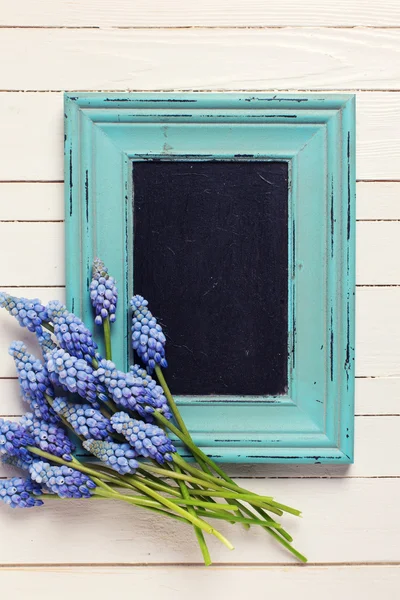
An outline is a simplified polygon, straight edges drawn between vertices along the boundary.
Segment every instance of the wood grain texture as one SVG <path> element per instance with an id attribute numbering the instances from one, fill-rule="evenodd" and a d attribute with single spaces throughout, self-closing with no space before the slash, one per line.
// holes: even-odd
<path id="1" fill-rule="evenodd" d="M 0 221 L 59 221 L 64 219 L 63 185 L 59 183 L 0 183 Z"/>
<path id="2" fill-rule="evenodd" d="M 356 205 L 357 219 L 361 220 L 366 219 L 387 220 L 396 219 L 400 219 L 400 182 L 357 182 L 357 201 Z"/>
<path id="3" fill-rule="evenodd" d="M 42 285 L 64 285 L 65 280 L 64 255 L 64 228 L 63 223 L 26 223 L 0 222 L 0 255 L 7 258 L 2 264 L 0 285 L 6 286 L 25 285 L 29 286 Z"/>
<path id="4" fill-rule="evenodd" d="M 362 221 L 357 223 L 357 251 L 358 255 L 357 268 L 357 285 L 398 285 L 400 282 L 400 272 L 398 256 L 398 243 L 400 232 L 400 223 L 395 221 L 379 222 L 370 222 Z"/>
<path id="5" fill-rule="evenodd" d="M 0 564 L 29 563 L 147 563 L 198 563 L 202 560 L 193 538 L 193 531 L 187 526 L 127 505 L 101 501 L 59 501 L 47 501 L 47 507 L 25 511 L 13 511 L 5 506 L 0 507 L 0 530 L 7 543 L 0 546 Z M 303 509 L 304 519 L 285 518 L 284 522 L 294 536 L 296 544 L 313 563 L 335 562 L 400 561 L 400 522 L 398 518 L 399 479 L 303 479 L 300 485 L 297 479 L 279 479 L 241 481 L 258 493 L 274 496 Z M 210 539 L 209 547 L 215 564 L 233 561 L 240 564 L 274 562 L 294 563 L 291 556 L 272 541 L 264 530 L 248 530 L 220 522 L 220 528 L 231 540 L 236 549 L 232 553 L 216 540 Z"/>
<path id="6" fill-rule="evenodd" d="M 289 89 L 374 89 L 378 90 L 399 89 L 400 59 L 400 29 L 357 29 L 285 28 L 281 29 L 251 30 L 246 29 L 134 30 L 5 29 L 1 33 L 2 44 L 8 51 L 1 56 L 0 67 L 2 72 L 1 89 L 12 90 L 95 90 L 202 89 Z"/>
<path id="7" fill-rule="evenodd" d="M 2 133 L 0 141 L 0 181 L 25 180 L 63 180 L 63 99 L 62 94 L 16 94 L 0 93 L 0 126 Z M 2 210 L 7 201 L 6 197 L 0 188 Z"/>
<path id="8" fill-rule="evenodd" d="M 260 0 L 220 0 L 216 2 L 209 0 L 170 0 L 167 4 L 161 0 L 117 0 L 111 4 L 103 0 L 97 0 L 95 11 L 91 0 L 76 1 L 62 0 L 23 0 L 16 5 L 11 4 L 0 16 L 0 25 L 13 26 L 55 26 L 102 27 L 182 27 L 199 26 L 203 27 L 294 26 L 395 26 L 400 24 L 400 12 L 398 2 L 391 0 L 383 4 L 375 0 L 370 1 L 364 0 L 339 0 L 333 4 L 316 0 L 308 0 L 300 6 L 292 0 L 284 0 L 278 3 L 264 2 Z"/>
<path id="9" fill-rule="evenodd" d="M 356 375 L 361 376 L 387 376 L 400 375 L 400 321 L 398 317 L 400 302 L 400 287 L 366 287 L 357 289 L 356 300 Z M 373 232 L 373 242 L 377 233 Z"/>
<path id="10" fill-rule="evenodd" d="M 297 567 L 293 566 L 233 566 L 204 568 L 199 566 L 165 566 L 107 567 L 78 567 L 11 568 L 3 567 L 0 572 L 0 581 L 4 589 L 23 597 L 27 596 L 32 600 L 50 599 L 49 590 L 57 590 L 57 600 L 68 600 L 76 595 L 78 589 L 81 597 L 90 597 L 96 589 L 96 600 L 108 600 L 115 595 L 116 589 L 129 589 L 151 591 L 154 597 L 161 597 L 165 600 L 185 600 L 190 596 L 191 600 L 202 600 L 206 597 L 213 598 L 240 598 L 252 593 L 265 600 L 260 590 L 267 589 L 269 595 L 279 598 L 295 598 L 300 590 L 307 590 L 307 600 L 336 600 L 341 597 L 346 598 L 349 590 L 357 591 L 357 596 L 366 600 L 375 600 L 379 597 L 389 600 L 400 582 L 400 566 L 320 566 Z"/>
<path id="11" fill-rule="evenodd" d="M 40 182 L 32 183 L 20 182 L 4 183 L 0 182 L 0 221 L 47 221 L 62 220 L 64 216 L 64 206 L 63 183 L 44 183 Z M 377 181 L 372 182 L 358 181 L 357 186 L 357 220 L 400 220 L 400 182 L 391 182 Z"/>
<path id="12" fill-rule="evenodd" d="M 376 415 L 380 414 L 393 415 L 400 415 L 400 378 L 395 376 L 390 377 L 368 377 L 356 379 L 355 415 Z"/>

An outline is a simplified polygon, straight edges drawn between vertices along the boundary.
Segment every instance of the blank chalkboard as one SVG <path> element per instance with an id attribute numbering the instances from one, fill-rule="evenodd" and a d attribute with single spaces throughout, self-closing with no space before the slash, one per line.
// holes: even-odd
<path id="1" fill-rule="evenodd" d="M 148 298 L 150 309 L 163 327 L 167 338 L 166 353 L 169 365 L 166 376 L 174 394 L 184 395 L 277 395 L 285 393 L 287 385 L 288 336 L 288 170 L 285 162 L 210 161 L 206 162 L 154 161 L 133 163 L 134 243 L 134 291 Z"/>

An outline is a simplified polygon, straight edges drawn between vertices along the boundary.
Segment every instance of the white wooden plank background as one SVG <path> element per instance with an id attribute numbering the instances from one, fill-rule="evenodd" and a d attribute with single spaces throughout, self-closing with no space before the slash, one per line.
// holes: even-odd
<path id="1" fill-rule="evenodd" d="M 319 28 L 245 29 L 147 29 L 126 30 L 120 29 L 1 29 L 2 44 L 7 51 L 0 55 L 1 90 L 66 90 L 183 89 L 307 89 L 400 89 L 400 29 L 327 29 Z"/>
<path id="2" fill-rule="evenodd" d="M 1 564 L 120 563 L 124 564 L 141 563 L 201 563 L 201 556 L 193 538 L 194 534 L 188 525 L 176 522 L 172 524 L 166 519 L 122 503 L 118 506 L 108 501 L 72 501 L 52 500 L 47 506 L 29 511 L 1 511 L 2 540 L 8 540 L 0 545 L 0 560 Z M 306 553 L 311 563 L 400 562 L 400 521 L 398 517 L 398 478 L 336 478 L 324 479 L 308 478 L 302 479 L 261 479 L 241 480 L 241 484 L 251 487 L 255 492 L 272 495 L 304 510 L 304 519 L 288 518 L 283 520 L 295 539 L 296 545 Z M 219 528 L 235 545 L 235 551 L 229 551 L 216 540 L 208 538 L 215 563 L 255 564 L 295 562 L 284 549 L 272 543 L 266 531 L 254 529 L 247 531 L 240 527 L 220 522 Z"/>
<path id="3" fill-rule="evenodd" d="M 217 0 L 171 0 L 167 3 L 163 0 L 115 0 L 111 3 L 105 0 L 96 0 L 95 9 L 92 0 L 21 0 L 17 3 L 13 3 L 0 13 L 0 25 L 17 26 L 48 26 L 108 27 L 208 27 L 315 26 L 383 26 L 392 27 L 400 24 L 400 9 L 396 0 L 387 0 L 383 3 L 376 0 L 337 0 L 334 4 L 324 0 L 308 0 L 300 5 L 294 0 L 283 0 L 276 2 L 257 0 Z"/>
<path id="4" fill-rule="evenodd" d="M 301 6 L 292 0 L 277 2 L 226 0 L 114 0 L 22 0 L 18 3 L 0 3 L 0 286 L 17 295 L 64 298 L 62 114 L 62 90 L 162 90 L 179 89 L 357 91 L 357 220 L 356 461 L 354 465 L 228 466 L 229 473 L 259 492 L 270 492 L 304 509 L 304 520 L 286 519 L 300 547 L 316 566 L 299 567 L 260 532 L 228 531 L 237 548 L 232 554 L 212 542 L 213 557 L 221 565 L 206 571 L 197 565 L 200 559 L 189 528 L 150 517 L 129 507 L 111 507 L 101 503 L 51 503 L 47 509 L 17 513 L 0 506 L 0 584 L 17 597 L 43 598 L 81 596 L 104 598 L 128 588 L 138 594 L 177 600 L 190 592 L 192 598 L 242 597 L 244 593 L 289 599 L 300 592 L 310 598 L 397 598 L 400 578 L 400 531 L 398 509 L 400 486 L 400 271 L 399 267 L 400 205 L 400 4 L 395 0 L 384 2 L 357 0 L 330 2 L 309 0 Z M 23 410 L 11 359 L 5 352 L 11 339 L 31 339 L 7 314 L 0 315 L 0 415 L 16 416 Z"/>
<path id="5" fill-rule="evenodd" d="M 253 594 L 262 599 L 269 597 L 284 598 L 292 598 L 299 597 L 299 591 L 306 593 L 308 600 L 336 600 L 340 598 L 347 598 L 350 590 L 354 599 L 375 600 L 380 597 L 391 600 L 393 591 L 399 587 L 399 569 L 395 566 L 325 566 L 321 567 L 255 566 L 216 567 L 207 569 L 191 566 L 169 566 L 105 567 L 63 567 L 37 569 L 29 568 L 5 568 L 0 574 L 0 580 L 7 589 L 12 589 L 14 594 L 24 595 L 29 589 L 29 598 L 35 600 L 43 598 L 46 587 L 57 591 L 57 600 L 68 600 L 76 595 L 78 589 L 82 598 L 91 596 L 96 588 L 96 600 L 108 600 L 116 595 L 116 590 L 152 590 L 154 597 L 169 598 L 176 600 L 202 600 L 206 597 L 211 598 L 242 598 Z"/>

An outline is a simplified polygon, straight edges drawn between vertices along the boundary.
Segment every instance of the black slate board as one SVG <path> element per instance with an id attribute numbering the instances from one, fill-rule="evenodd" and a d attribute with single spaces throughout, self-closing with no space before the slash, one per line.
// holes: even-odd
<path id="1" fill-rule="evenodd" d="M 172 162 L 142 162 L 133 164 L 134 210 L 134 290 L 148 299 L 150 309 L 162 325 L 168 341 L 166 350 L 169 366 L 166 376 L 173 393 L 183 395 L 277 395 L 285 392 L 287 385 L 288 325 L 288 164 L 281 162 Z"/>

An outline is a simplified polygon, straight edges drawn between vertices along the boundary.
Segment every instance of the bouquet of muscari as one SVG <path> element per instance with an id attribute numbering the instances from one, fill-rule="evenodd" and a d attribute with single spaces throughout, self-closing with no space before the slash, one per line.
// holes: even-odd
<path id="1" fill-rule="evenodd" d="M 12 342 L 9 352 L 15 361 L 23 400 L 29 405 L 29 411 L 18 421 L 0 420 L 0 458 L 6 464 L 23 470 L 25 474 L 0 481 L 0 499 L 13 508 L 40 507 L 49 499 L 103 499 L 120 501 L 175 519 L 193 527 L 206 565 L 212 564 L 204 534 L 213 535 L 231 550 L 232 545 L 214 525 L 219 519 L 248 528 L 261 527 L 301 561 L 307 561 L 292 545 L 292 538 L 276 518 L 286 512 L 298 516 L 300 511 L 277 502 L 271 497 L 258 495 L 238 485 L 194 443 L 168 387 L 163 372 L 167 365 L 165 354 L 166 339 L 160 325 L 150 311 L 146 299 L 136 294 L 132 299 L 132 345 L 141 364 L 132 365 L 128 373 L 120 371 L 112 361 L 110 329 L 115 320 L 118 294 L 115 281 L 101 260 L 95 259 L 90 291 L 96 324 L 102 327 L 105 344 L 105 358 L 100 355 L 91 332 L 82 321 L 58 301 L 50 301 L 46 307 L 37 299 L 16 298 L 0 292 L 0 305 L 16 318 L 19 324 L 35 334 L 43 354 L 43 361 L 30 354 L 22 341 Z M 174 439 L 180 440 L 187 456 L 189 451 L 193 460 L 187 463 L 174 446 Z"/>

